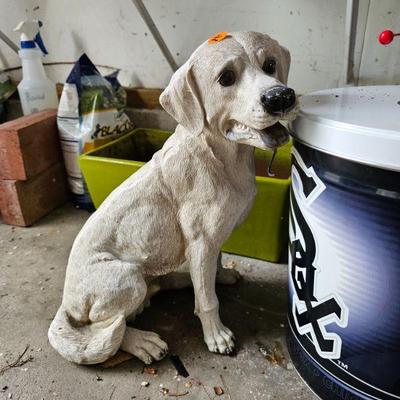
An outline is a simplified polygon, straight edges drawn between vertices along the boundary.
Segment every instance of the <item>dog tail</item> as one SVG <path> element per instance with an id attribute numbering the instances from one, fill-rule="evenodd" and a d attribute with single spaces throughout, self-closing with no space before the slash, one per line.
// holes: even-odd
<path id="1" fill-rule="evenodd" d="M 120 346 L 125 332 L 126 324 L 124 315 L 120 314 L 103 321 L 88 323 L 87 324 L 79 322 L 73 319 L 61 305 L 50 326 L 48 333 L 49 341 L 52 347 L 68 360 L 78 364 L 95 364 L 103 362 L 116 353 Z"/>

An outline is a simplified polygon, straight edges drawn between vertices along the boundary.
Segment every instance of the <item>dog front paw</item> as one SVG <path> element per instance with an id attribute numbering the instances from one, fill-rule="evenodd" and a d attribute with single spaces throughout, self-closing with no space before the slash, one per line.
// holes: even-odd
<path id="1" fill-rule="evenodd" d="M 204 340 L 208 347 L 209 351 L 216 353 L 225 354 L 232 354 L 234 351 L 235 345 L 234 341 L 235 339 L 233 334 L 230 329 L 226 327 L 220 322 L 219 326 L 215 326 L 211 331 L 204 335 Z"/>
<path id="2" fill-rule="evenodd" d="M 209 350 L 212 352 L 223 354 L 229 354 L 233 353 L 235 346 L 234 342 L 235 338 L 231 330 L 223 325 L 216 310 L 212 310 L 214 311 L 203 313 L 198 313 L 202 324 L 204 336 L 204 340 L 207 345 Z"/>

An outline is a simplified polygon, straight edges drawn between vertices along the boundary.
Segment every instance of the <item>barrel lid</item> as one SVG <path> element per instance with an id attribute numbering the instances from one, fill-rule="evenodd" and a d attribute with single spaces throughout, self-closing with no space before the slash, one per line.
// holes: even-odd
<path id="1" fill-rule="evenodd" d="M 300 97 L 301 110 L 297 119 L 290 124 L 290 129 L 295 139 L 321 151 L 354 161 L 382 168 L 400 171 L 400 85 L 395 85 L 380 86 L 350 87 L 318 91 Z"/>

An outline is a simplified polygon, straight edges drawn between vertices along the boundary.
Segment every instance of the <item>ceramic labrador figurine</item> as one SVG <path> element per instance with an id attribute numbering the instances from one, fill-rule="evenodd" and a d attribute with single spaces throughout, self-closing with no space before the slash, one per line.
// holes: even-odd
<path id="1" fill-rule="evenodd" d="M 234 350 L 234 335 L 220 320 L 215 284 L 220 261 L 220 249 L 234 228 L 246 218 L 256 193 L 255 181 L 254 148 L 274 149 L 287 141 L 289 135 L 277 121 L 293 119 L 298 107 L 294 91 L 286 86 L 290 60 L 290 53 L 267 35 L 254 32 L 219 33 L 201 45 L 175 74 L 160 98 L 161 105 L 179 124 L 175 132 L 149 162 L 112 192 L 99 208 L 88 220 L 74 242 L 68 262 L 62 303 L 50 327 L 48 335 L 51 345 L 65 358 L 78 364 L 93 364 L 103 362 L 121 349 L 134 355 L 146 363 L 161 359 L 168 351 L 167 344 L 155 333 L 142 331 L 126 325 L 126 320 L 133 320 L 154 293 L 163 288 L 182 287 L 193 283 L 195 295 L 195 313 L 201 320 L 205 341 L 210 351 L 227 354 Z M 233 281 L 232 277 L 221 275 L 222 281 Z"/>

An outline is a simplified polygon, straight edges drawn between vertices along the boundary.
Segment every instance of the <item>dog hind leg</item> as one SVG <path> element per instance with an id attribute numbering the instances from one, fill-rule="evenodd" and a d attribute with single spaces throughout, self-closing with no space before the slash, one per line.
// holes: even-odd
<path id="1" fill-rule="evenodd" d="M 111 288 L 111 292 L 117 293 L 114 299 L 110 298 L 110 291 L 106 290 L 108 298 L 106 308 L 100 303 L 98 308 L 93 307 L 90 314 L 93 315 L 103 315 L 103 309 L 111 310 L 112 315 L 123 308 L 125 317 L 131 319 L 142 312 L 151 288 L 147 284 L 141 272 L 141 268 L 134 265 L 128 267 L 125 274 L 121 273 L 119 278 L 116 283 L 117 288 Z M 161 340 L 158 334 L 151 332 L 143 331 L 130 327 L 126 327 L 123 338 L 119 345 L 121 349 L 132 354 L 148 365 L 155 360 L 159 360 L 164 357 L 168 350 L 167 344 Z M 117 260 L 115 262 L 122 266 L 121 261 Z"/>
<path id="2" fill-rule="evenodd" d="M 71 361 L 80 364 L 92 364 L 101 363 L 116 353 L 119 348 L 129 352 L 146 363 L 160 359 L 168 350 L 167 346 L 155 333 L 140 331 L 136 329 L 126 327 L 126 317 L 137 313 L 147 294 L 147 286 L 138 266 L 119 260 L 110 258 L 108 260 L 86 266 L 86 275 L 89 279 L 76 283 L 72 275 L 70 284 L 66 289 L 63 303 L 50 326 L 48 337 L 51 344 L 62 356 Z M 97 280 L 92 278 L 98 276 Z"/>

